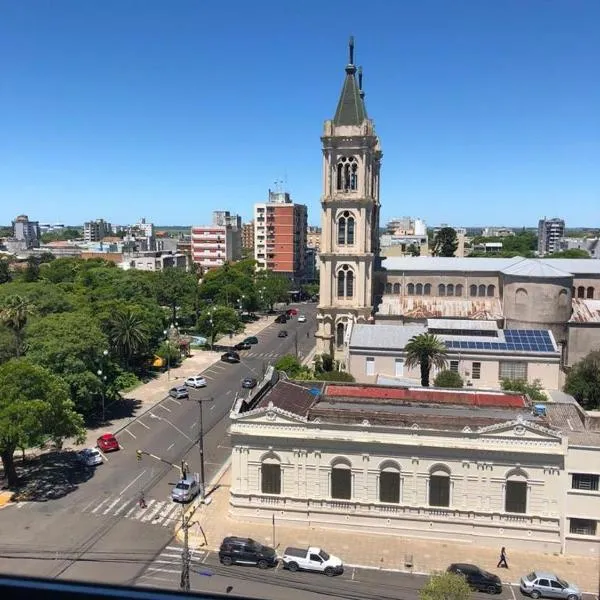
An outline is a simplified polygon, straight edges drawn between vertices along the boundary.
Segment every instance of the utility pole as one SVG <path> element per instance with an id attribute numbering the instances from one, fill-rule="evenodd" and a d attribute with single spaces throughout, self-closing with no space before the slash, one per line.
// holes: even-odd
<path id="1" fill-rule="evenodd" d="M 189 518 L 186 518 L 184 509 L 182 505 L 182 527 L 184 534 L 184 545 L 182 553 L 182 565 L 180 585 L 180 589 L 185 592 L 190 592 L 190 563 L 189 540 L 188 531 L 191 525 L 189 523 Z"/>
<path id="2" fill-rule="evenodd" d="M 295 331 L 294 334 L 295 353 L 296 358 L 298 358 L 298 338 L 297 331 Z"/>
<path id="3" fill-rule="evenodd" d="M 203 439 L 204 435 L 203 422 L 203 401 L 214 401 L 213 397 L 203 399 L 201 398 L 198 399 L 199 409 L 199 431 L 198 446 L 200 462 L 201 496 L 201 500 L 204 501 L 205 495 L 205 472 L 204 449 L 204 444 Z"/>

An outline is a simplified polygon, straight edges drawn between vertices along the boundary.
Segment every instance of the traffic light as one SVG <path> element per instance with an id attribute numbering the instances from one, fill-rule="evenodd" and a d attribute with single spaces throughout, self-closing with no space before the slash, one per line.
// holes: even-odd
<path id="1" fill-rule="evenodd" d="M 141 450 L 136 450 L 136 452 L 137 460 L 140 461 L 142 460 L 142 456 L 143 454 Z"/>

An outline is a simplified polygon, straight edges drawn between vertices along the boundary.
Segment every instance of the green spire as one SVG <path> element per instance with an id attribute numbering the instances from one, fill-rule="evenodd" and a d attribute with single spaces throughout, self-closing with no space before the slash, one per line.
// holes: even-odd
<path id="1" fill-rule="evenodd" d="M 346 75 L 344 83 L 333 121 L 335 125 L 341 126 L 348 125 L 360 125 L 367 117 L 363 99 L 364 95 L 361 89 L 362 86 L 357 83 L 356 78 L 357 69 L 354 63 L 354 38 L 350 36 L 349 47 L 349 62 L 345 69 Z M 362 80 L 362 71 L 360 78 Z"/>

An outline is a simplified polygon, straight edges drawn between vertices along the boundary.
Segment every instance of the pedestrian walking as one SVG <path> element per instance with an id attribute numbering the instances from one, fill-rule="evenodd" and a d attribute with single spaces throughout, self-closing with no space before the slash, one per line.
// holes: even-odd
<path id="1" fill-rule="evenodd" d="M 140 494 L 139 504 L 140 508 L 144 509 L 148 507 L 147 506 L 144 495 L 144 494 L 143 490 Z"/>
<path id="2" fill-rule="evenodd" d="M 508 569 L 507 559 L 505 547 L 502 547 L 501 550 L 499 562 L 498 561 L 497 568 L 498 568 L 502 567 Z"/>

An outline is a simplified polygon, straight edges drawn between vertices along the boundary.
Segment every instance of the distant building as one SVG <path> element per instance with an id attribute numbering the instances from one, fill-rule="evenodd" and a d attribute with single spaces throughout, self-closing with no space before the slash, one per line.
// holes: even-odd
<path id="1" fill-rule="evenodd" d="M 427 227 L 425 221 L 419 218 L 409 217 L 403 217 L 401 218 L 395 218 L 390 220 L 386 225 L 386 233 L 393 235 L 397 235 L 402 236 L 406 235 L 425 236 L 427 235 Z"/>
<path id="2" fill-rule="evenodd" d="M 304 279 L 306 266 L 305 252 L 307 244 L 307 206 L 293 203 L 288 192 L 272 192 L 270 189 L 268 202 L 255 204 L 254 214 L 255 232 L 255 257 L 259 269 L 268 269 L 288 277 L 297 283 Z"/>
<path id="3" fill-rule="evenodd" d="M 41 233 L 46 233 L 59 231 L 63 229 L 65 229 L 66 225 L 62 223 L 57 223 L 53 224 L 47 223 L 40 223 L 39 225 Z"/>
<path id="4" fill-rule="evenodd" d="M 316 248 L 308 246 L 306 249 L 305 254 L 306 267 L 305 268 L 305 280 L 308 282 L 317 281 L 319 276 L 318 267 L 318 251 Z"/>
<path id="5" fill-rule="evenodd" d="M 178 268 L 187 270 L 189 267 L 189 259 L 187 255 L 183 254 L 179 254 L 155 252 L 141 252 L 122 255 L 122 260 L 118 265 L 121 269 L 126 270 L 133 269 L 147 271 L 161 271 L 168 268 Z"/>
<path id="6" fill-rule="evenodd" d="M 243 224 L 242 229 L 242 250 L 250 250 L 254 253 L 254 221 L 249 221 L 251 222 Z"/>
<path id="7" fill-rule="evenodd" d="M 482 236 L 485 237 L 503 237 L 514 236 L 515 232 L 509 228 L 503 227 L 487 227 L 483 229 Z"/>
<path id="8" fill-rule="evenodd" d="M 112 235 L 113 232 L 111 224 L 101 219 L 95 219 L 97 220 L 86 222 L 84 224 L 84 234 L 83 236 L 84 242 L 96 242 L 100 241 L 105 237 Z"/>
<path id="9" fill-rule="evenodd" d="M 548 219 L 544 218 L 539 220 L 538 227 L 538 252 L 539 256 L 542 256 L 560 251 L 560 239 L 564 236 L 565 224 L 565 220 L 558 218 Z"/>
<path id="10" fill-rule="evenodd" d="M 322 232 L 320 227 L 314 226 L 310 226 L 307 230 L 307 247 L 316 249 L 318 251 L 320 250 L 321 236 Z"/>
<path id="11" fill-rule="evenodd" d="M 26 249 L 38 247 L 40 242 L 41 233 L 38 221 L 29 221 L 28 216 L 26 215 L 19 215 L 13 222 L 14 239 L 20 243 L 18 247 L 24 247 L 21 249 Z"/>
<path id="12" fill-rule="evenodd" d="M 133 228 L 140 231 L 145 237 L 150 238 L 154 238 L 154 227 L 153 223 L 147 223 L 145 218 L 142 218 Z"/>
<path id="13" fill-rule="evenodd" d="M 209 226 L 193 226 L 191 232 L 191 253 L 192 261 L 204 270 L 219 267 L 229 261 L 240 260 L 242 244 L 241 218 L 236 215 L 232 215 L 227 211 L 214 211 L 213 216 L 213 224 Z"/>
<path id="14" fill-rule="evenodd" d="M 584 250 L 589 253 L 591 258 L 600 259 L 600 238 L 596 237 L 597 238 L 561 238 L 559 242 L 559 251 L 570 250 L 575 249 Z"/>
<path id="15" fill-rule="evenodd" d="M 473 250 L 477 252 L 483 252 L 487 254 L 497 254 L 502 251 L 503 247 L 503 242 L 482 242 L 473 246 Z"/>

